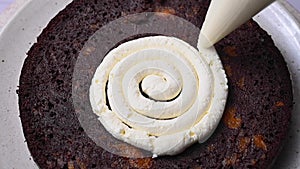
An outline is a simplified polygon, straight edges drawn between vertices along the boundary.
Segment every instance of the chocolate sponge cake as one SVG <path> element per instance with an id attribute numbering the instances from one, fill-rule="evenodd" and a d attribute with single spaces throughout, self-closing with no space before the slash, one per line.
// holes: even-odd
<path id="1" fill-rule="evenodd" d="M 290 77 L 284 58 L 274 44 L 270 36 L 253 21 L 249 21 L 224 39 L 215 46 L 225 69 L 228 80 L 229 92 L 225 110 L 222 119 L 213 135 L 204 144 L 195 144 L 176 156 L 164 156 L 156 158 L 147 157 L 143 158 L 127 158 L 113 154 L 99 146 L 87 135 L 78 118 L 78 112 L 86 112 L 92 114 L 92 108 L 80 108 L 72 97 L 74 87 L 88 86 L 97 67 L 101 62 L 104 56 L 96 61 L 87 59 L 87 65 L 79 70 L 83 73 L 82 81 L 86 84 L 74 83 L 74 73 L 77 62 L 80 58 L 80 52 L 88 40 L 102 27 L 118 18 L 137 13 L 148 12 L 164 13 L 168 15 L 175 15 L 188 21 L 197 27 L 201 27 L 210 2 L 209 0 L 190 0 L 186 1 L 174 0 L 126 0 L 122 1 L 108 0 L 74 0 L 49 23 L 30 50 L 24 64 L 20 78 L 19 97 L 20 114 L 25 137 L 30 151 L 34 160 L 40 168 L 78 168 L 82 169 L 89 168 L 188 168 L 196 169 L 205 168 L 269 168 L 279 153 L 285 138 L 290 119 L 292 106 L 292 89 Z M 88 88 L 83 88 L 80 94 L 80 100 L 84 103 L 89 103 Z M 153 36 L 153 34 L 139 34 L 114 44 L 116 46 L 126 41 L 144 36 Z M 91 115 L 91 124 L 98 120 L 96 115 Z M 164 18 L 166 15 L 157 15 Z"/>

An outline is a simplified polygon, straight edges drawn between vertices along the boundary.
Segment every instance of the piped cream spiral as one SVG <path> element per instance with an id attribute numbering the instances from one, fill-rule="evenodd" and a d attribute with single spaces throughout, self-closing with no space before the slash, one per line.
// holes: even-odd
<path id="1" fill-rule="evenodd" d="M 101 123 L 113 136 L 128 143 L 145 150 L 152 152 L 154 156 L 159 155 L 173 155 L 179 153 L 196 141 L 203 142 L 213 133 L 223 113 L 227 96 L 227 80 L 222 65 L 216 52 L 213 48 L 207 49 L 200 49 L 200 52 L 182 40 L 173 37 L 157 36 L 153 36 L 130 41 L 122 44 L 116 48 L 109 52 L 95 72 L 90 89 L 90 100 L 94 113 L 98 115 Z"/>

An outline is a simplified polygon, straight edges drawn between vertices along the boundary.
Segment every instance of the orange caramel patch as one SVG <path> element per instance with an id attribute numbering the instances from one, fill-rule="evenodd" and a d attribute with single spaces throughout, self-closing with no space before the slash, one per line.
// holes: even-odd
<path id="1" fill-rule="evenodd" d="M 285 106 L 284 102 L 280 101 L 277 101 L 275 105 L 277 107 L 281 107 Z"/>
<path id="2" fill-rule="evenodd" d="M 76 162 L 77 164 L 80 168 L 81 169 L 87 169 L 86 164 L 78 158 L 76 158 Z"/>
<path id="3" fill-rule="evenodd" d="M 253 135 L 253 140 L 254 144 L 256 147 L 261 149 L 265 151 L 267 150 L 267 146 L 264 141 L 264 139 L 262 135 L 255 135 L 254 137 Z"/>
<path id="4" fill-rule="evenodd" d="M 224 52 L 229 56 L 234 57 L 238 56 L 236 49 L 236 47 L 234 46 L 228 46 L 224 48 Z"/>
<path id="5" fill-rule="evenodd" d="M 211 151 L 215 150 L 215 146 L 213 144 L 208 146 L 207 145 L 207 150 L 210 151 Z"/>
<path id="6" fill-rule="evenodd" d="M 240 152 L 242 152 L 246 150 L 249 145 L 251 141 L 251 139 L 247 137 L 242 137 L 244 138 L 240 138 L 239 141 L 239 148 Z"/>
<path id="7" fill-rule="evenodd" d="M 158 8 L 154 11 L 156 12 L 165 13 L 163 14 L 170 15 L 175 15 L 176 13 L 175 9 L 168 7 L 161 7 L 159 8 Z"/>
<path id="8" fill-rule="evenodd" d="M 68 169 L 74 169 L 75 168 L 74 165 L 73 161 L 69 161 L 68 164 Z"/>
<path id="9" fill-rule="evenodd" d="M 224 121 L 227 126 L 231 129 L 235 129 L 240 128 L 242 123 L 242 119 L 237 117 L 236 116 L 237 111 L 236 108 L 230 107 L 232 108 L 229 108 L 225 111 L 224 116 Z"/>
<path id="10" fill-rule="evenodd" d="M 240 80 L 239 78 L 239 82 L 238 80 L 237 84 L 240 89 L 244 89 L 245 85 L 245 79 L 243 76 Z"/>
<path id="11" fill-rule="evenodd" d="M 253 23 L 249 21 L 245 23 L 250 27 L 253 27 Z"/>
<path id="12" fill-rule="evenodd" d="M 192 7 L 192 10 L 194 14 L 198 14 L 200 10 L 200 7 L 196 6 Z"/>
<path id="13" fill-rule="evenodd" d="M 236 153 L 234 153 L 231 157 L 227 157 L 225 160 L 225 164 L 228 165 L 234 165 L 236 162 L 238 158 Z"/>
<path id="14" fill-rule="evenodd" d="M 225 72 L 229 77 L 232 76 L 232 70 L 231 66 L 227 65 L 223 68 L 225 68 Z"/>
<path id="15" fill-rule="evenodd" d="M 100 29 L 98 28 L 100 27 L 96 24 L 91 24 L 89 27 L 94 30 Z"/>
<path id="16" fill-rule="evenodd" d="M 142 159 L 130 159 L 129 162 L 131 167 L 142 169 L 149 169 L 152 165 L 152 158 L 146 158 Z"/>
<path id="17" fill-rule="evenodd" d="M 254 166 L 257 162 L 257 160 L 253 159 L 251 161 L 252 166 L 253 164 Z"/>

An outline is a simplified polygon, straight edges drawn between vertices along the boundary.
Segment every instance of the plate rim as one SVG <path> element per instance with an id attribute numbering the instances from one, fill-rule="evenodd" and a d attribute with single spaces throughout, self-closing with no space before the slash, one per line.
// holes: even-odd
<path id="1" fill-rule="evenodd" d="M 3 87 L 1 82 L 0 93 L 9 98 L 15 99 L 13 104 L 9 105 L 11 106 L 15 106 L 18 108 L 9 109 L 9 106 L 5 109 L 1 110 L 0 115 L 0 125 L 8 122 L 4 120 L 12 120 L 12 119 L 8 119 L 3 115 L 7 115 L 3 111 L 7 112 L 9 110 L 17 109 L 17 112 L 14 112 L 13 117 L 16 121 L 18 117 L 19 126 L 15 126 L 18 132 L 18 135 L 22 135 L 22 137 L 19 137 L 18 143 L 22 143 L 27 150 L 26 154 L 23 160 L 28 161 L 24 163 L 22 162 L 24 161 L 18 162 L 19 158 L 15 158 L 15 161 L 11 164 L 7 164 L 5 159 L 1 155 L 0 160 L 0 164 L 6 166 L 5 168 L 17 168 L 26 166 L 28 168 L 39 168 L 36 164 L 32 159 L 28 149 L 27 144 L 24 140 L 24 136 L 22 127 L 20 124 L 19 111 L 18 98 L 17 93 L 12 91 L 15 89 L 13 85 L 19 84 L 19 79 L 23 63 L 26 57 L 26 53 L 36 41 L 36 37 L 38 37 L 42 31 L 47 25 L 52 18 L 62 9 L 68 4 L 73 0 L 31 0 L 26 2 L 24 6 L 18 10 L 14 16 L 10 20 L 1 30 L 0 35 L 0 53 L 5 52 L 9 53 L 7 48 L 5 48 L 7 44 L 3 43 L 3 39 L 6 40 L 8 35 L 14 35 L 12 31 L 16 31 L 15 24 L 18 24 L 20 18 L 24 18 L 23 14 L 35 6 L 48 3 L 58 3 L 56 5 L 55 11 L 40 11 L 43 12 L 49 12 L 52 14 L 48 14 L 46 24 L 43 21 L 43 25 L 39 25 L 34 29 L 35 35 L 34 37 L 27 41 L 26 51 L 22 53 L 25 55 L 14 58 L 9 58 L 9 56 L 4 56 L 3 60 L 8 61 L 8 63 L 16 61 L 18 66 L 21 64 L 21 67 L 17 68 L 16 67 L 12 67 L 5 71 L 2 65 L 0 67 L 0 75 L 1 79 L 4 77 L 9 78 L 8 74 L 14 76 L 14 81 L 10 84 L 8 89 L 12 92 L 7 92 L 7 86 Z M 253 18 L 264 28 L 262 21 L 265 14 L 264 12 L 277 11 L 281 11 L 284 15 L 285 19 L 291 23 L 294 23 L 293 29 L 296 29 L 293 31 L 299 32 L 299 38 L 297 42 L 300 50 L 300 27 L 298 22 L 290 12 L 279 2 L 276 2 L 273 4 L 264 11 Z M 15 140 L 13 143 L 9 142 L 5 144 L 1 144 L 0 142 L 0 146 L 7 146 L 8 144 L 16 144 Z M 289 67 L 293 66 L 291 61 L 287 60 L 290 71 L 294 71 Z M 2 98 L 0 101 L 0 108 L 3 108 L 2 104 L 5 103 Z M 2 130 L 3 130 L 1 126 L 0 141 L 2 136 L 3 138 Z M 16 154 L 15 150 L 14 151 L 6 152 L 6 154 L 12 153 Z M 28 32 L 27 28 L 24 33 Z M 9 137 L 13 137 L 13 135 L 9 135 Z M 21 23 L 25 21 L 23 20 Z M 20 37 L 16 37 L 17 39 Z M 275 42 L 278 40 L 274 40 Z M 17 82 L 15 81 L 17 78 Z"/>

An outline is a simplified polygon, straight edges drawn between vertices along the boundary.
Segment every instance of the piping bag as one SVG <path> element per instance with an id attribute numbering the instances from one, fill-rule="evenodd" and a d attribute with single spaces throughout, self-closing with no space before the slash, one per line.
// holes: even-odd
<path id="1" fill-rule="evenodd" d="M 198 45 L 203 48 L 208 48 L 212 46 L 220 40 L 229 34 L 256 14 L 276 0 L 212 0 L 210 5 L 204 22 L 199 36 Z"/>

